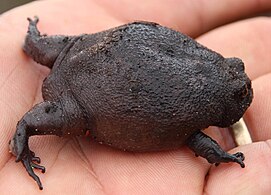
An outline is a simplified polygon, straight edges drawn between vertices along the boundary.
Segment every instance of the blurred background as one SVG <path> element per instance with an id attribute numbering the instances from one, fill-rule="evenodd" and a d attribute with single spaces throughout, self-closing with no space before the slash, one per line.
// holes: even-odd
<path id="1" fill-rule="evenodd" d="M 34 0 L 0 0 L 0 14 L 1 14 L 6 11 L 18 6 L 32 1 Z"/>

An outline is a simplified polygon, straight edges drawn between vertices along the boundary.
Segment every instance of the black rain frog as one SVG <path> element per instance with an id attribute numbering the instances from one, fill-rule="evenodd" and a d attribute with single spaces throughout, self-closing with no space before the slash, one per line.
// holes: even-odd
<path id="1" fill-rule="evenodd" d="M 245 75 L 243 62 L 237 58 L 224 58 L 219 54 L 203 46 L 184 34 L 151 22 L 136 22 L 127 24 L 98 33 L 75 36 L 51 36 L 41 35 L 36 26 L 39 18 L 29 19 L 29 26 L 23 50 L 37 62 L 52 69 L 51 74 L 43 81 L 42 92 L 44 101 L 36 105 L 24 115 L 17 125 L 16 132 L 10 142 L 10 149 L 16 157 L 16 162 L 21 161 L 29 174 L 38 184 L 40 189 L 43 188 L 39 178 L 34 172 L 33 168 L 39 169 L 45 172 L 45 168 L 38 164 L 41 160 L 29 149 L 28 142 L 29 137 L 35 135 L 42 135 L 73 136 L 88 135 L 95 140 L 106 145 L 126 151 L 145 152 L 177 149 L 185 144 L 198 155 L 207 159 L 209 163 L 235 162 L 244 167 L 244 155 L 240 152 L 233 154 L 226 153 L 216 142 L 201 131 L 209 126 L 227 127 L 239 120 L 251 103 L 253 96 L 250 79 Z"/>

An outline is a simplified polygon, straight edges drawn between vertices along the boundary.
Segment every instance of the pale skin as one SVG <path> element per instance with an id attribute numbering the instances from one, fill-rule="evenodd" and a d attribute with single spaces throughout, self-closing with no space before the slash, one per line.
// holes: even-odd
<path id="1" fill-rule="evenodd" d="M 270 56 L 271 42 L 270 32 L 271 28 L 271 20 L 265 17 L 255 18 L 234 22 L 238 19 L 266 11 L 271 11 L 271 1 L 246 0 L 246 2 L 231 0 L 222 0 L 217 4 L 212 1 L 185 0 L 161 1 L 150 0 L 140 2 L 131 0 L 127 1 L 83 0 L 72 1 L 61 0 L 35 2 L 0 15 L 0 95 L 0 155 L 0 191 L 12 194 L 34 194 L 40 192 L 35 182 L 28 175 L 21 163 L 15 163 L 15 157 L 9 153 L 8 142 L 14 133 L 17 121 L 35 104 L 42 101 L 40 89 L 43 80 L 48 73 L 48 69 L 37 64 L 24 54 L 21 48 L 28 25 L 26 18 L 38 15 L 40 19 L 39 29 L 49 34 L 76 34 L 97 32 L 115 26 L 135 20 L 141 20 L 154 21 L 183 32 L 191 36 L 196 37 L 198 41 L 210 48 L 215 50 L 227 57 L 235 56 L 242 58 L 246 66 L 246 71 L 253 81 L 254 100 L 244 117 L 252 137 L 253 143 L 243 146 L 236 147 L 227 129 L 209 128 L 206 132 L 216 140 L 225 149 L 232 153 L 239 151 L 244 152 L 246 168 L 242 169 L 235 163 L 222 164 L 217 167 L 209 164 L 203 158 L 196 158 L 192 152 L 185 147 L 175 151 L 151 153 L 131 153 L 118 151 L 91 141 L 86 138 L 59 138 L 54 136 L 31 137 L 30 142 L 30 148 L 41 158 L 42 164 L 47 168 L 45 175 L 36 171 L 43 184 L 44 192 L 48 193 L 77 194 L 183 194 L 263 194 L 271 191 L 271 139 L 271 123 L 270 119 L 271 109 L 271 60 Z M 214 29 L 217 25 L 222 27 Z"/>

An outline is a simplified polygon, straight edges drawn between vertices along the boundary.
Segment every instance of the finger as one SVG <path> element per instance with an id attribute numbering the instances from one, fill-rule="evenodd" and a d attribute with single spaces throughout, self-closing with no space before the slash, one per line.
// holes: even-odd
<path id="1" fill-rule="evenodd" d="M 209 173 L 209 177 L 207 178 L 207 182 L 205 190 L 204 190 L 206 194 L 268 194 L 271 190 L 271 185 L 270 187 L 271 179 L 271 149 L 270 151 L 271 140 L 264 142 L 255 143 L 237 148 L 244 153 L 246 158 L 245 161 L 246 167 L 243 169 L 227 165 L 220 165 L 219 167 L 211 169 Z"/>
<path id="2" fill-rule="evenodd" d="M 110 13 L 105 12 L 103 7 L 95 3 L 95 1 L 81 0 L 76 1 L 70 0 L 50 0 L 46 1 L 36 1 L 26 5 L 17 8 L 12 10 L 5 13 L 0 17 L 1 25 L 4 25 L 4 30 L 9 30 L 10 33 L 14 33 L 20 34 L 24 37 L 26 32 L 28 23 L 27 18 L 30 17 L 38 16 L 40 20 L 38 25 L 40 28 L 42 33 L 51 34 L 63 34 L 72 35 L 84 33 L 91 33 L 101 31 L 109 28 L 115 26 L 122 24 L 122 22 L 115 18 L 110 15 Z M 79 11 L 73 11 L 75 10 L 81 10 Z"/>
<path id="3" fill-rule="evenodd" d="M 268 17 L 257 18 L 249 19 L 231 24 L 223 27 L 219 28 L 207 33 L 199 38 L 198 41 L 216 51 L 217 51 L 226 57 L 240 57 L 244 61 L 245 65 L 246 71 L 251 79 L 254 79 L 267 73 L 271 72 L 271 59 L 269 53 L 271 49 L 271 39 L 270 35 L 271 25 L 271 19 Z"/>
<path id="4" fill-rule="evenodd" d="M 271 73 L 270 73 L 256 79 L 253 83 L 254 94 L 254 98 L 253 102 L 246 115 L 245 116 L 245 120 L 250 132 L 253 141 L 261 141 L 269 139 L 271 139 L 271 130 L 270 132 L 271 126 L 270 114 L 271 112 L 271 100 L 270 96 L 271 92 Z"/>
<path id="5" fill-rule="evenodd" d="M 246 17 L 270 10 L 271 6 L 271 2 L 267 0 L 261 1 L 253 0 L 249 0 L 244 3 L 243 1 L 228 0 L 216 1 L 180 0 L 172 1 L 163 1 L 149 0 L 141 2 L 130 0 L 109 1 L 104 0 L 100 1 L 96 1 L 110 13 L 114 17 L 127 22 L 134 21 L 135 19 L 140 20 L 152 20 L 181 31 L 193 37 L 195 37 L 216 27 Z"/>
<path id="6" fill-rule="evenodd" d="M 94 30 L 100 30 L 120 24 L 137 20 L 145 20 L 154 21 L 181 31 L 193 37 L 195 37 L 216 27 L 233 21 L 260 13 L 266 12 L 271 9 L 271 1 L 267 0 L 257 1 L 259 0 L 247 0 L 245 4 L 243 1 L 227 0 L 221 0 L 219 3 L 211 1 L 186 0 L 166 1 L 160 1 L 150 0 L 141 2 L 130 0 L 110 1 L 80 0 L 76 1 L 68 0 L 51 1 L 45 1 L 47 2 L 39 1 L 15 10 L 19 17 L 17 21 L 24 18 L 38 14 L 42 19 L 49 21 L 46 25 L 53 26 L 60 32 L 64 29 L 68 29 L 69 32 L 90 32 Z M 74 10 L 81 10 L 78 12 L 72 11 Z M 51 14 L 47 14 L 49 9 Z"/>

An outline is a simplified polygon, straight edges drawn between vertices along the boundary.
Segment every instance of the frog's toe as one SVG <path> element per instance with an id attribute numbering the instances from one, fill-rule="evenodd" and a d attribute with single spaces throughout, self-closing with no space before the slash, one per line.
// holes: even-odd
<path id="1" fill-rule="evenodd" d="M 39 18 L 36 16 L 34 16 L 34 19 L 32 19 L 29 17 L 26 19 L 29 21 L 30 25 L 32 25 L 37 26 L 35 25 L 39 22 Z"/>
<path id="2" fill-rule="evenodd" d="M 37 169 L 41 170 L 42 173 L 45 173 L 45 167 L 37 164 L 34 162 L 40 162 L 40 158 L 38 157 L 32 156 L 33 152 L 31 152 L 30 149 L 27 153 L 29 154 L 24 154 L 23 159 L 22 157 L 21 161 L 29 175 L 31 177 L 36 181 L 40 189 L 42 190 L 43 188 L 42 184 L 38 176 L 34 173 L 33 169 Z"/>
<path id="3" fill-rule="evenodd" d="M 41 161 L 39 157 L 34 157 L 36 156 L 32 157 L 32 162 L 36 162 L 36 163 L 40 164 Z"/>
<path id="4" fill-rule="evenodd" d="M 233 157 L 233 161 L 237 163 L 243 168 L 245 167 L 245 165 L 243 161 L 245 160 L 245 157 L 243 153 L 239 152 L 236 153 L 232 155 Z"/>

